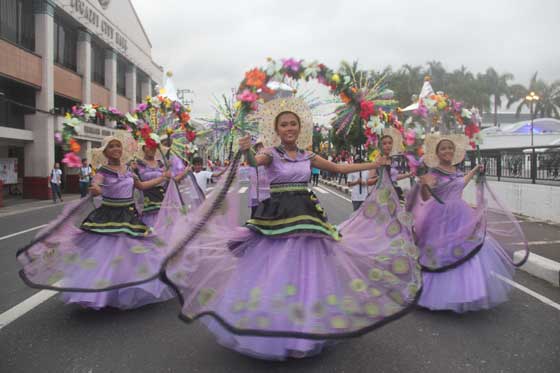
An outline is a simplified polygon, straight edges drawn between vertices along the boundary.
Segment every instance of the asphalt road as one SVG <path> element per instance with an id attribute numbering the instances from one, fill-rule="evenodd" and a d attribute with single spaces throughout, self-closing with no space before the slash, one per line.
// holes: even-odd
<path id="1" fill-rule="evenodd" d="M 178 303 L 174 300 L 129 311 L 104 310 L 93 311 L 74 306 L 64 306 L 55 296 L 0 329 L 0 372 L 77 372 L 297 372 L 558 372 L 560 368 L 560 310 L 516 288 L 512 293 L 510 302 L 488 311 L 458 315 L 448 312 L 415 311 L 401 319 L 363 337 L 338 343 L 316 357 L 279 363 L 262 361 L 248 358 L 219 346 L 200 323 L 186 325 L 177 319 Z M 3 239 L 7 235 L 45 224 L 61 210 L 56 206 L 0 219 L 0 314 L 25 300 L 37 292 L 24 286 L 17 276 L 16 249 L 30 240 L 38 230 Z M 341 222 L 351 211 L 351 204 L 342 196 L 322 187 L 315 191 L 333 222 Z M 514 281 L 556 303 L 560 303 L 560 290 L 519 271 Z M 537 225 L 534 232 L 524 224 L 530 241 L 546 236 Z M 553 233 L 549 239 L 559 239 Z"/>

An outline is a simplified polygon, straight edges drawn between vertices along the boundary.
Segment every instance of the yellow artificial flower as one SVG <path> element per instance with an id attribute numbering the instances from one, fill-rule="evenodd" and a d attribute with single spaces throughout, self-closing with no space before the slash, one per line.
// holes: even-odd
<path id="1" fill-rule="evenodd" d="M 370 154 L 368 159 L 372 162 L 374 162 L 380 154 L 379 149 L 374 149 Z"/>
<path id="2" fill-rule="evenodd" d="M 237 110 L 239 110 L 241 108 L 242 104 L 242 102 L 240 101 L 236 101 L 234 105 L 234 109 Z"/>
<path id="3" fill-rule="evenodd" d="M 331 79 L 332 81 L 338 84 L 338 82 L 339 84 L 341 79 L 340 76 L 336 73 L 334 74 L 333 75 Z"/>
<path id="4" fill-rule="evenodd" d="M 68 111 L 65 115 L 65 119 L 72 119 L 72 117 L 70 113 Z"/>

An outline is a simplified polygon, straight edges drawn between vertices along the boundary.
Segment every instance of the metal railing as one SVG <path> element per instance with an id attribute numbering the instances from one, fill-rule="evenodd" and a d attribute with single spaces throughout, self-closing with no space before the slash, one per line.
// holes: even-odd
<path id="1" fill-rule="evenodd" d="M 554 146 L 546 146 L 511 148 L 489 149 L 481 150 L 479 154 L 482 162 L 485 166 L 487 176 L 495 177 L 499 181 L 522 181 L 530 182 L 534 184 L 560 184 L 560 145 Z M 465 170 L 470 170 L 477 162 L 478 153 L 475 151 L 468 151 L 466 158 L 463 164 Z"/>

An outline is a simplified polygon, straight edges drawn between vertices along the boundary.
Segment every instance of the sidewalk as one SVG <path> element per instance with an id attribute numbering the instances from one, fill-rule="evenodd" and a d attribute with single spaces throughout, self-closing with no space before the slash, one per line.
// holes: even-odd
<path id="1" fill-rule="evenodd" d="M 531 253 L 527 262 L 519 268 L 534 276 L 553 284 L 553 285 L 560 288 L 560 225 L 549 222 L 537 220 L 530 217 L 520 215 L 516 215 L 526 236 Z M 338 184 L 337 182 L 320 179 L 320 183 L 346 194 L 350 195 L 350 190 L 347 186 Z"/>
<path id="2" fill-rule="evenodd" d="M 63 194 L 64 202 L 59 201 L 55 204 L 50 200 L 22 199 L 24 198 L 12 198 L 4 199 L 4 207 L 0 207 L 0 218 L 22 213 L 50 207 L 64 205 L 72 201 L 74 201 L 80 198 L 80 194 Z"/>

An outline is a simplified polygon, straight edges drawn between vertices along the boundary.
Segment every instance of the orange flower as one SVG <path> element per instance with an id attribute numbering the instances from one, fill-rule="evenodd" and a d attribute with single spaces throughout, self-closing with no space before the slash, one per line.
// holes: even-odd
<path id="1" fill-rule="evenodd" d="M 79 143 L 72 138 L 71 140 L 70 138 L 70 148 L 73 153 L 79 153 L 81 149 L 81 147 Z"/>
<path id="2" fill-rule="evenodd" d="M 191 119 L 189 114 L 187 112 L 183 112 L 181 115 L 181 122 L 184 123 L 188 123 L 190 120 Z"/>
<path id="3" fill-rule="evenodd" d="M 354 94 L 355 93 L 359 90 L 355 87 L 352 87 L 351 90 Z"/>
<path id="4" fill-rule="evenodd" d="M 418 150 L 418 154 L 419 156 L 423 156 L 424 155 L 424 151 L 423 147 L 419 147 Z"/>
<path id="5" fill-rule="evenodd" d="M 344 92 L 341 92 L 340 97 L 340 98 L 345 104 L 349 104 L 347 103 L 351 102 L 351 98 L 347 96 Z"/>
<path id="6" fill-rule="evenodd" d="M 266 79 L 266 73 L 257 68 L 255 68 L 245 73 L 246 83 L 247 86 L 254 87 L 257 89 L 262 88 L 264 84 Z"/>

